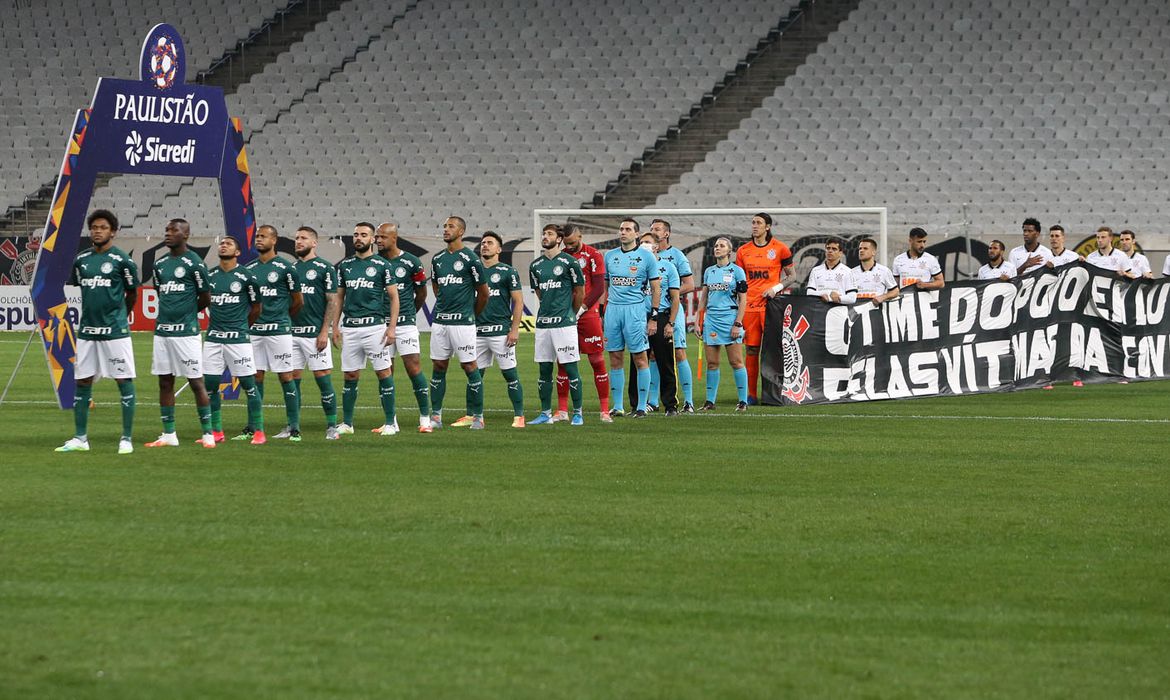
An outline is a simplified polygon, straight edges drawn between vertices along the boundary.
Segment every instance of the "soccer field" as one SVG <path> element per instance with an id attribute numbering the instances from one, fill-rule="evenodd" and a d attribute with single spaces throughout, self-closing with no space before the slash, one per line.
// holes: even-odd
<path id="1" fill-rule="evenodd" d="M 88 453 L 53 453 L 72 432 L 71 414 L 55 409 L 41 350 L 34 345 L 0 414 L 0 696 L 18 698 L 494 697 L 1083 696 L 1163 696 L 1170 686 L 1170 471 L 1166 466 L 1170 385 L 1160 382 L 830 407 L 760 408 L 735 416 L 730 373 L 726 371 L 720 413 L 599 424 L 589 368 L 583 370 L 588 423 L 513 429 L 499 370 L 486 371 L 487 429 L 414 433 L 414 399 L 405 380 L 397 384 L 402 435 L 381 438 L 367 431 L 382 421 L 372 371 L 363 375 L 355 435 L 327 444 L 315 385 L 304 382 L 304 443 L 225 443 L 211 452 L 192 443 L 199 429 L 190 395 L 182 393 L 177 414 L 181 448 L 155 452 L 140 446 L 158 434 L 157 387 L 149 373 L 150 337 L 137 334 L 138 402 L 134 455 L 115 455 L 120 416 L 113 382 L 97 384 Z M 0 334 L 0 378 L 7 380 L 27 335 Z M 462 415 L 464 381 L 458 369 L 449 374 L 446 418 Z M 535 364 L 521 361 L 529 419 L 537 412 Z M 244 406 L 225 401 L 225 430 L 243 426 Z M 266 418 L 274 433 L 284 412 L 273 404 L 271 377 Z M 531 358 L 531 336 L 522 336 L 521 358 Z"/>

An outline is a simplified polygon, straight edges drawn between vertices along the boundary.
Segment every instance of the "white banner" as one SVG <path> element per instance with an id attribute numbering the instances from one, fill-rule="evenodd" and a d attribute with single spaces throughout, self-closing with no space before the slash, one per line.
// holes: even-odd
<path id="1" fill-rule="evenodd" d="M 30 331 L 38 328 L 31 298 L 31 290 L 29 286 L 5 286 L 0 286 L 0 331 Z M 75 286 L 65 286 L 65 293 L 69 306 L 68 316 L 71 323 L 76 324 L 79 318 L 79 312 L 81 300 L 80 288 Z"/>

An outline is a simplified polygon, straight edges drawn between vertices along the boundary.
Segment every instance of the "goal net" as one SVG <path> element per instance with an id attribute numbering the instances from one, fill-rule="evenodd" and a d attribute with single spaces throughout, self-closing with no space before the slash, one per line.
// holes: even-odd
<path id="1" fill-rule="evenodd" d="M 812 268 L 824 261 L 824 243 L 835 237 L 844 242 L 847 265 L 857 266 L 857 249 L 860 239 L 873 238 L 878 242 L 878 260 L 884 264 L 893 258 L 887 242 L 887 209 L 883 207 L 789 208 L 760 206 L 753 208 L 655 209 L 537 209 L 533 211 L 532 255 L 539 255 L 541 229 L 550 223 L 561 225 L 571 222 L 581 226 L 585 243 L 604 251 L 618 246 L 618 226 L 623 218 L 629 217 L 638 221 L 641 232 L 648 230 L 653 219 L 663 219 L 671 225 L 671 244 L 686 254 L 692 268 L 696 285 L 700 284 L 702 271 L 714 263 L 713 245 L 716 239 L 723 236 L 730 238 L 734 249 L 751 240 L 751 218 L 758 213 L 766 212 L 773 218 L 772 234 L 792 250 L 797 280 L 802 285 Z M 692 294 L 685 303 L 688 321 L 693 319 L 697 296 Z"/>

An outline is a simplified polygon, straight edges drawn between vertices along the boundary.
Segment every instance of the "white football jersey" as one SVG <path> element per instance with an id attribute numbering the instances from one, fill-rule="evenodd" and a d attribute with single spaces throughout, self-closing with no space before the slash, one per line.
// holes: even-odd
<path id="1" fill-rule="evenodd" d="M 1049 260 L 1053 257 L 1050 249 L 1042 245 L 1038 245 L 1035 251 L 1029 252 L 1023 245 L 1015 247 L 1009 253 L 1008 260 L 1020 275 L 1043 266 Z M 1027 268 L 1023 267 L 1028 258 L 1035 255 L 1039 255 L 1041 259 L 1039 263 Z"/>
<path id="2" fill-rule="evenodd" d="M 806 285 L 806 294 L 820 296 L 835 291 L 839 293 L 842 303 L 852 303 L 856 298 L 856 286 L 854 282 L 852 271 L 845 263 L 839 261 L 835 267 L 830 268 L 825 264 L 820 264 L 813 268 L 809 275 Z"/>
<path id="3" fill-rule="evenodd" d="M 1131 262 L 1131 267 L 1130 272 L 1137 277 L 1142 277 L 1151 272 L 1151 268 L 1148 257 L 1141 253 L 1135 252 L 1129 257 Z"/>
<path id="4" fill-rule="evenodd" d="M 1128 272 L 1131 268 L 1131 262 L 1129 256 L 1114 247 L 1108 255 L 1103 255 L 1097 250 L 1086 256 L 1086 262 L 1107 270 L 1118 272 Z"/>
<path id="5" fill-rule="evenodd" d="M 871 299 L 884 294 L 898 287 L 898 283 L 890 269 L 880 263 L 874 263 L 873 267 L 867 271 L 860 265 L 852 270 L 855 285 L 858 299 Z"/>
<path id="6" fill-rule="evenodd" d="M 894 275 L 898 277 L 900 286 L 904 287 L 916 284 L 918 282 L 929 282 L 937 274 L 941 273 L 941 267 L 936 257 L 927 252 L 916 258 L 911 258 L 907 251 L 897 256 L 894 261 L 892 271 Z"/>
<path id="7" fill-rule="evenodd" d="M 1005 275 L 1010 279 L 1016 277 L 1016 268 L 1009 262 L 1005 260 L 1001 260 L 1000 266 L 994 268 L 987 264 L 983 265 L 978 272 L 978 279 L 983 280 L 998 280 Z"/>
<path id="8" fill-rule="evenodd" d="M 1058 267 L 1079 260 L 1080 256 L 1075 252 L 1066 248 L 1059 254 L 1053 254 L 1051 259 L 1054 267 Z"/>

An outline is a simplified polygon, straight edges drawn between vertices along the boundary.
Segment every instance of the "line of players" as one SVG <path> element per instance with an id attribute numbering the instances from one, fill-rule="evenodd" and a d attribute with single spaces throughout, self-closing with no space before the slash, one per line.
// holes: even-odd
<path id="1" fill-rule="evenodd" d="M 183 218 L 169 221 L 163 236 L 169 253 L 155 262 L 149 277 L 159 296 L 150 372 L 158 377 L 162 433 L 146 447 L 178 447 L 175 413 L 175 377 L 185 378 L 194 397 L 205 449 L 225 440 L 219 390 L 224 375 L 234 377 L 247 397 L 248 425 L 232 440 L 267 443 L 262 407 L 266 372 L 277 373 L 285 403 L 286 427 L 273 437 L 300 441 L 301 373 L 309 368 L 318 387 L 330 441 L 353 432 L 360 373 L 369 364 L 377 377 L 385 422 L 372 431 L 386 436 L 397 433 L 393 356 L 400 355 L 420 410 L 419 432 L 441 428 L 449 361 L 455 357 L 466 374 L 466 415 L 451 425 L 483 429 L 482 369 L 499 364 L 515 411 L 512 427 L 526 427 L 515 350 L 523 309 L 520 275 L 499 259 L 503 240 L 491 231 L 483 234 L 478 255 L 464 245 L 465 220 L 450 216 L 443 224 L 444 249 L 432 257 L 429 279 L 436 298 L 431 334 L 431 381 L 422 374 L 416 314 L 426 296 L 427 275 L 419 258 L 398 248 L 396 225 L 359 223 L 353 231 L 354 254 L 334 266 L 316 255 L 318 233 L 308 225 L 298 229 L 294 240 L 295 264 L 276 255 L 279 233 L 271 226 L 260 226 L 255 236 L 256 260 L 241 266 L 239 243 L 228 236 L 217 245 L 218 265 L 209 270 L 188 245 L 190 226 Z M 689 262 L 670 242 L 670 222 L 656 219 L 639 244 L 639 223 L 627 218 L 619 229 L 619 246 L 603 255 L 583 243 L 577 226 L 547 226 L 542 234 L 543 253 L 530 265 L 529 280 L 539 300 L 535 338 L 541 412 L 530 424 L 584 423 L 578 358 L 583 350 L 593 370 L 603 423 L 624 415 L 624 353 L 633 357 L 631 417 L 643 418 L 664 396 L 668 413 L 675 413 L 675 371 L 683 376 L 684 412 L 693 412 L 684 322 L 676 324 L 680 298 L 694 289 Z M 109 377 L 117 381 L 122 399 L 123 430 L 117 451 L 131 454 L 136 372 L 128 321 L 139 287 L 137 266 L 113 241 L 119 225 L 114 213 L 98 209 L 87 220 L 93 246 L 76 256 L 72 281 L 82 289 L 82 313 L 77 329 L 75 433 L 58 451 L 88 451 L 88 416 L 94 379 Z M 719 348 L 724 346 L 735 374 L 740 411 L 755 400 L 765 300 L 784 290 L 793 278 L 791 252 L 771 235 L 771 218 L 764 212 L 752 218 L 753 240 L 740 248 L 732 264 L 730 240 L 716 242 L 717 264 L 707 269 L 699 292 L 704 313 L 696 332 L 705 340 L 708 369 L 706 410 L 713 410 L 719 375 Z M 344 382 L 340 421 L 332 379 L 332 343 L 340 346 Z M 210 310 L 206 342 L 201 335 L 197 313 Z M 560 387 L 559 411 L 551 410 L 554 385 Z M 660 371 L 654 387 L 649 358 Z M 746 368 L 738 346 L 747 340 Z"/>

